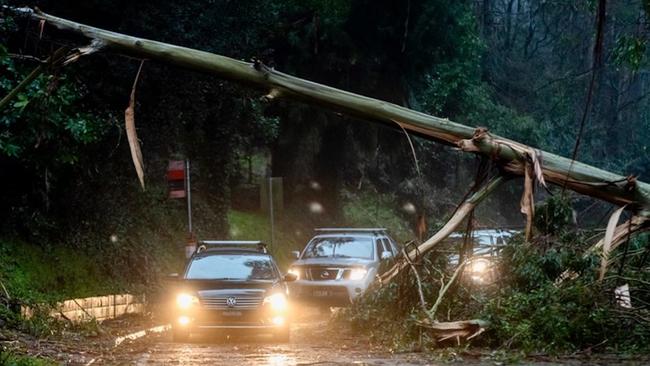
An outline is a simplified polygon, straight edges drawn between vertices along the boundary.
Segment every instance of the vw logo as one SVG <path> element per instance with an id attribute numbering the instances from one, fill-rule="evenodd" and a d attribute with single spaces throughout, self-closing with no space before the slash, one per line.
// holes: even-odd
<path id="1" fill-rule="evenodd" d="M 232 308 L 236 306 L 237 302 L 236 298 L 234 297 L 228 297 L 226 300 L 226 305 L 230 308 Z"/>
<path id="2" fill-rule="evenodd" d="M 330 277 L 330 273 L 328 271 L 324 271 L 322 272 L 321 273 L 321 278 L 328 278 Z"/>

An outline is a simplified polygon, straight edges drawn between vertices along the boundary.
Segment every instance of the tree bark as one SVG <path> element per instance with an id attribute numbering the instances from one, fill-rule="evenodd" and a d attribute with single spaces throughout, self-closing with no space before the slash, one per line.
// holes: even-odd
<path id="1" fill-rule="evenodd" d="M 157 60 L 193 70 L 217 75 L 223 78 L 269 90 L 268 99 L 287 98 L 298 100 L 343 112 L 371 121 L 384 123 L 394 127 L 396 123 L 409 131 L 439 142 L 459 147 L 463 150 L 485 155 L 495 160 L 505 172 L 523 176 L 526 163 L 534 153 L 544 156 L 541 166 L 543 177 L 547 182 L 565 186 L 574 191 L 619 205 L 627 204 L 629 209 L 641 215 L 650 216 L 650 185 L 636 180 L 633 176 L 626 177 L 578 162 L 571 164 L 571 160 L 548 152 L 536 152 L 533 148 L 489 133 L 484 129 L 476 129 L 441 118 L 435 117 L 387 102 L 355 94 L 288 75 L 265 66 L 258 62 L 249 63 L 198 50 L 130 36 L 89 26 L 26 8 L 15 9 L 4 7 L 8 9 L 44 21 L 61 29 L 70 31 L 100 42 L 105 47 L 124 54 Z"/>

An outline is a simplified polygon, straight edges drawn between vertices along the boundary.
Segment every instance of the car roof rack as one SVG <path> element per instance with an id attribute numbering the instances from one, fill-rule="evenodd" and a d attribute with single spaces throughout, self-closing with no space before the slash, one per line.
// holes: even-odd
<path id="1" fill-rule="evenodd" d="M 335 232 L 340 233 L 351 232 L 360 233 L 358 232 L 372 233 L 379 232 L 384 233 L 388 230 L 385 228 L 315 228 L 314 231 L 319 232 Z"/>
<path id="2" fill-rule="evenodd" d="M 196 250 L 196 253 L 200 253 L 205 251 L 210 248 L 219 249 L 225 249 L 238 248 L 244 246 L 255 246 L 257 250 L 263 253 L 268 253 L 267 246 L 265 242 L 259 241 L 248 241 L 226 240 L 201 240 Z"/>

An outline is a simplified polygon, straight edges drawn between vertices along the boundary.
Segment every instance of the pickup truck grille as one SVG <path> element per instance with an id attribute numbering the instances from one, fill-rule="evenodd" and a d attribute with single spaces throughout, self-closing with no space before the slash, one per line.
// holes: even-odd
<path id="1" fill-rule="evenodd" d="M 336 280 L 341 278 L 341 275 L 343 270 L 338 268 L 323 268 L 313 267 L 308 269 L 307 274 L 308 272 L 308 279 L 314 281 Z"/>
<path id="2" fill-rule="evenodd" d="M 202 306 L 207 309 L 217 309 L 221 310 L 230 309 L 257 309 L 262 303 L 262 297 L 238 296 L 218 296 L 220 297 L 201 298 L 200 301 Z M 229 298 L 234 299 L 234 304 L 229 304 Z"/>

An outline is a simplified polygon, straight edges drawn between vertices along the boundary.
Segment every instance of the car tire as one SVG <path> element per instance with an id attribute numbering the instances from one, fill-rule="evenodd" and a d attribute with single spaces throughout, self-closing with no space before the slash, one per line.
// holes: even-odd
<path id="1" fill-rule="evenodd" d="M 179 343 L 183 343 L 188 341 L 190 336 L 190 332 L 188 330 L 174 329 L 172 331 L 172 335 L 173 341 Z"/>
<path id="2" fill-rule="evenodd" d="M 290 327 L 286 326 L 275 332 L 274 336 L 274 340 L 277 342 L 284 343 L 288 343 L 290 340 Z"/>

